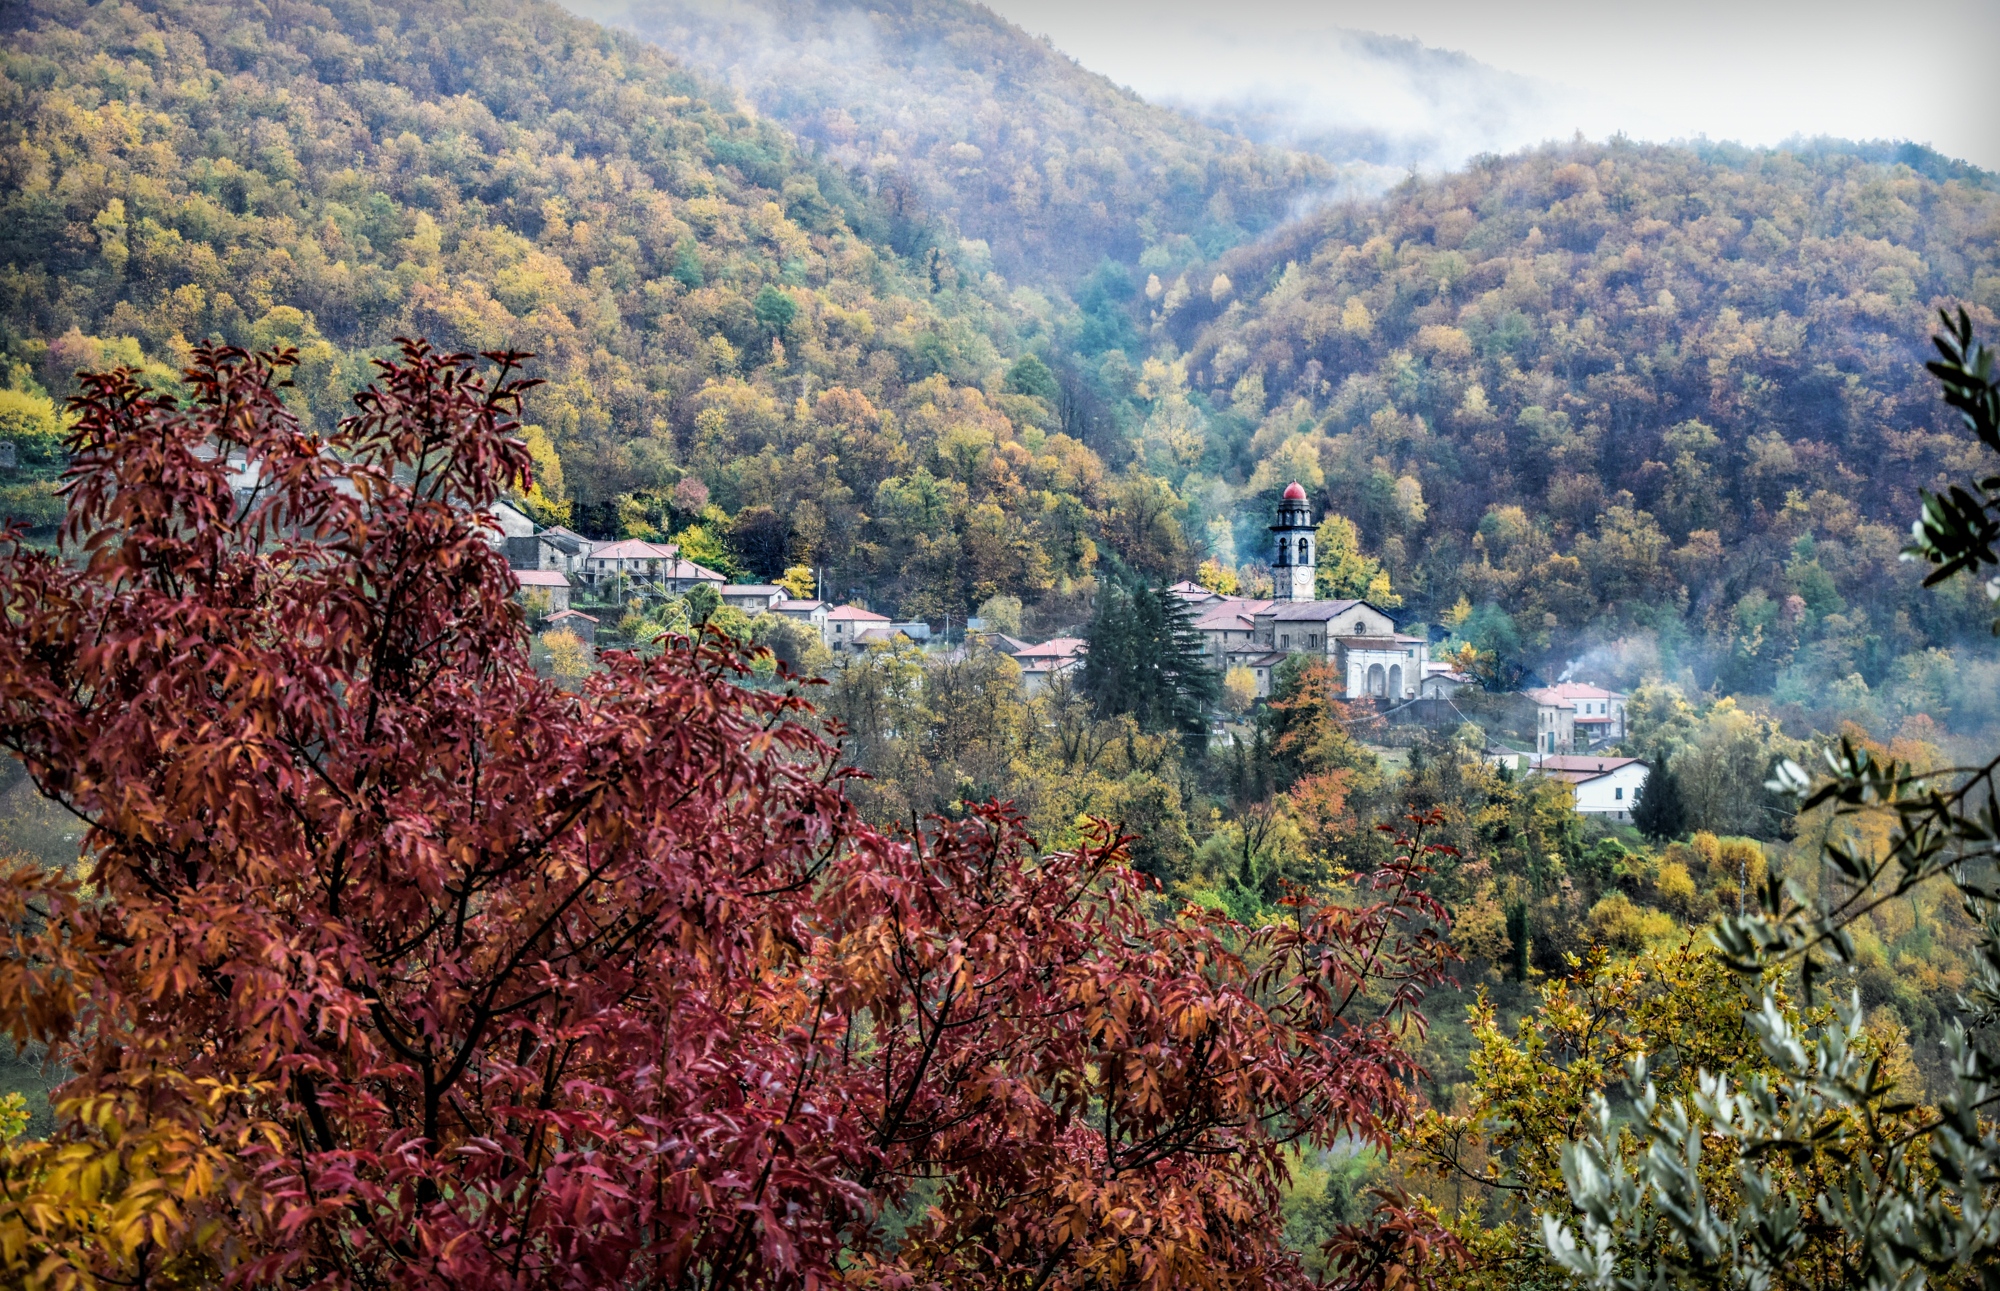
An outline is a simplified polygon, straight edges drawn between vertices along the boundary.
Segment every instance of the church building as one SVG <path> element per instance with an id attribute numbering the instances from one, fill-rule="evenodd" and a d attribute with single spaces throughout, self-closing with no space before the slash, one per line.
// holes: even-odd
<path id="1" fill-rule="evenodd" d="M 1343 681 L 1342 699 L 1373 700 L 1387 707 L 1417 696 L 1428 645 L 1423 638 L 1398 634 L 1392 616 L 1364 600 L 1316 600 L 1316 533 L 1305 489 L 1295 481 L 1285 490 L 1272 526 L 1274 598 L 1267 600 L 1222 596 L 1188 583 L 1172 589 L 1193 604 L 1210 662 L 1220 671 L 1243 665 L 1257 677 L 1259 696 L 1269 696 L 1275 668 L 1289 655 L 1308 654 L 1328 658 Z"/>

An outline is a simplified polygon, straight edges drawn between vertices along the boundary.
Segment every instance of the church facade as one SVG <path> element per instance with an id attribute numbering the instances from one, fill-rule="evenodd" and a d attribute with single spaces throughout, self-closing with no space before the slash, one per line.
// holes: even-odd
<path id="1" fill-rule="evenodd" d="M 1257 678 L 1259 696 L 1269 696 L 1276 668 L 1289 656 L 1303 654 L 1326 658 L 1343 684 L 1343 699 L 1393 705 L 1415 697 L 1422 682 L 1427 641 L 1398 633 L 1394 619 L 1384 610 L 1360 599 L 1316 599 L 1316 537 L 1309 501 L 1303 487 L 1294 481 L 1285 491 L 1272 527 L 1274 598 L 1267 600 L 1224 596 L 1185 582 L 1171 590 L 1192 603 L 1210 664 L 1220 670 L 1246 666 Z"/>

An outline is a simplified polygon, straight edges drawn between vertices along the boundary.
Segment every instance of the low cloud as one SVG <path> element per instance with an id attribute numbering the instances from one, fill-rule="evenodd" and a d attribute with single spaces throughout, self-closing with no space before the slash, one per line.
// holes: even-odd
<path id="1" fill-rule="evenodd" d="M 1159 84 L 1134 83 L 1136 91 L 1256 141 L 1315 152 L 1342 166 L 1344 196 L 1380 192 L 1412 172 L 1433 173 L 1458 168 L 1477 155 L 1508 152 L 1551 139 L 1565 139 L 1591 124 L 1583 96 L 1562 86 L 1496 69 L 1466 55 L 1403 39 L 1344 29 L 1287 33 L 1284 42 L 1211 28 L 1199 33 L 1209 50 L 1198 89 L 1163 69 Z"/>

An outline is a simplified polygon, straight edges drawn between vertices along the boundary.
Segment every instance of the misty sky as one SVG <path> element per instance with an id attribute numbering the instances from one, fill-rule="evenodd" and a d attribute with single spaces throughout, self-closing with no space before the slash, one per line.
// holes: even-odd
<path id="1" fill-rule="evenodd" d="M 1153 98 L 1197 105 L 1250 98 L 1289 100 L 1307 123 L 1432 135 L 1440 141 L 1438 161 L 1457 165 L 1453 152 L 1506 150 L 1581 130 L 1593 138 L 1622 131 L 1643 140 L 1706 136 L 1768 145 L 1794 135 L 1913 139 L 1988 168 L 2000 169 L 2000 0 L 1933 0 L 1920 4 L 1698 0 L 1643 4 L 1572 0 L 1429 0 L 1422 4 L 1329 0 L 984 0 L 994 11 L 1053 41 L 1088 67 Z M 1500 72 L 1474 86 L 1411 82 L 1356 52 L 1340 29 L 1372 31 L 1470 55 Z"/>

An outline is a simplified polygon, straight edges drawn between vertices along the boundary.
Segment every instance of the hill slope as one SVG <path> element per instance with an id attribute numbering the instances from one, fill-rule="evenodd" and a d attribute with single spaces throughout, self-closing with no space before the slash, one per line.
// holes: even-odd
<path id="1" fill-rule="evenodd" d="M 528 415 L 546 429 L 543 505 L 596 533 L 644 534 L 702 523 L 756 573 L 788 560 L 844 563 L 840 583 L 897 599 L 914 546 L 926 542 L 948 608 L 1002 590 L 1030 597 L 1086 571 L 1091 551 L 1074 530 L 1098 505 L 1096 459 L 1074 442 L 1035 428 L 1052 420 L 1047 403 L 999 388 L 1016 329 L 1046 320 L 980 295 L 977 274 L 940 273 L 896 253 L 897 215 L 797 149 L 783 130 L 735 111 L 732 93 L 644 45 L 532 0 L 294 3 L 174 0 L 155 6 L 37 0 L 6 9 L 0 85 L 0 352 L 18 401 L 65 394 L 75 367 L 140 356 L 175 367 L 201 339 L 301 346 L 298 405 L 310 418 L 332 419 L 394 335 L 424 335 L 447 347 L 531 349 L 550 384 L 533 395 Z M 905 526 L 869 526 L 883 488 L 893 504 L 905 482 L 929 499 Z M 957 544 L 976 528 L 989 555 L 965 559 Z"/>
<path id="2" fill-rule="evenodd" d="M 1217 409 L 1206 470 L 1245 483 L 1244 528 L 1259 522 L 1266 493 L 1294 474 L 1309 478 L 1323 502 L 1351 516 L 1421 609 L 1441 615 L 1462 598 L 1512 611 L 1502 639 L 1518 651 L 1565 653 L 1600 635 L 1646 625 L 1664 642 L 1697 640 L 1683 660 L 1731 687 L 1809 696 L 1852 675 L 1878 686 L 1896 658 L 1977 625 L 1978 612 L 1946 597 L 1909 598 L 1915 571 L 1895 558 L 1919 490 L 1969 470 L 1967 447 L 1921 369 L 1938 306 L 1971 303 L 1990 334 L 2000 295 L 2000 197 L 1978 175 L 1940 179 L 1832 146 L 1796 153 L 1619 145 L 1542 150 L 1399 189 L 1379 203 L 1326 211 L 1220 263 L 1226 284 L 1184 283 L 1157 310 L 1159 331 L 1185 347 L 1188 376 Z"/>
<path id="3" fill-rule="evenodd" d="M 912 156 L 946 157 L 952 85 L 1020 162 L 1067 173 L 1093 137 L 1116 184 L 1091 200 L 1064 248 L 1015 247 L 1027 263 L 1102 253 L 1090 240 L 1137 229 L 1142 267 L 1098 264 L 1069 308 L 1009 287 L 950 226 L 1010 209 L 940 169 L 950 220 L 911 210 L 889 170 L 851 175 L 655 48 L 530 0 L 126 5 L 40 0 L 6 9 L 0 81 L 0 426 L 46 476 L 47 409 L 77 365 L 143 357 L 172 365 L 199 338 L 301 345 L 300 408 L 329 419 L 395 334 L 534 350 L 551 384 L 534 395 L 548 512 L 598 535 L 679 533 L 720 562 L 766 576 L 794 560 L 829 567 L 830 589 L 933 620 L 1004 592 L 1045 607 L 1044 625 L 1074 621 L 1101 549 L 1159 577 L 1183 577 L 1208 555 L 1255 578 L 1274 491 L 1296 476 L 1360 528 L 1350 574 L 1380 559 L 1413 616 L 1458 620 L 1461 636 L 1526 665 L 1551 666 L 1614 638 L 1627 676 L 1654 667 L 1810 705 L 1950 712 L 1978 688 L 1927 653 L 1979 629 L 1980 606 L 1911 592 L 1916 572 L 1895 559 L 1918 490 L 1965 470 L 1964 450 L 1919 370 L 1935 304 L 2000 305 L 2000 201 L 1988 177 L 1930 159 L 1829 145 L 1789 153 L 1609 146 L 1541 150 L 1285 224 L 1208 262 L 1193 236 L 1149 223 L 1179 146 L 1204 185 L 1191 229 L 1224 208 L 1276 210 L 1291 178 L 1189 132 L 963 5 L 799 11 L 794 53 L 842 23 L 863 23 L 875 52 L 849 90 L 907 71 Z M 0 480 L 8 510 L 46 520 L 46 478 Z M 1051 239 L 1079 209 L 1044 194 L 1026 207 Z M 887 116 L 854 136 L 866 162 L 903 129 Z M 1095 95 L 1126 105 L 1094 136 Z"/>
<path id="4" fill-rule="evenodd" d="M 1277 224 L 1297 197 L 1325 184 L 1332 170 L 1318 159 L 1262 148 L 1137 98 L 981 7 L 961 0 L 866 0 L 854 4 L 793 0 L 577 0 L 573 8 L 632 30 L 738 86 L 750 101 L 841 165 L 859 170 L 904 202 L 944 215 L 963 237 L 985 241 L 1003 274 L 1036 282 L 1069 282 L 1105 258 L 1173 267 L 1213 255 Z"/>

